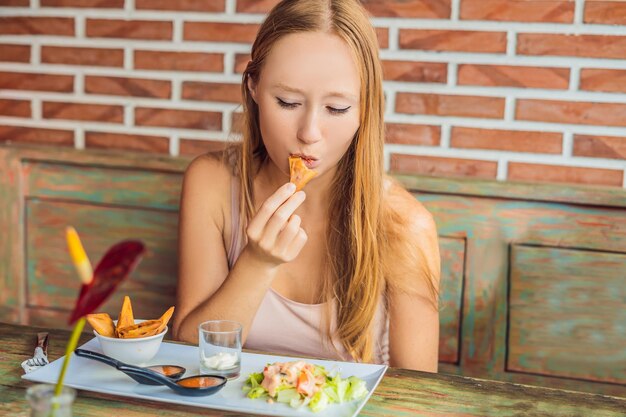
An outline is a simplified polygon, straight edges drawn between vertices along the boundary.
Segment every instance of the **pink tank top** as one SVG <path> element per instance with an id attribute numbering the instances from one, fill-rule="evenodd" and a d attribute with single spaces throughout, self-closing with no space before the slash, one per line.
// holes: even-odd
<path id="1" fill-rule="evenodd" d="M 352 359 L 340 342 L 334 337 L 329 341 L 324 338 L 320 330 L 324 324 L 322 318 L 326 304 L 304 304 L 288 299 L 270 288 L 265 295 L 253 321 L 244 347 L 248 349 L 277 353 L 309 356 L 337 360 L 351 361 Z M 239 182 L 236 177 L 231 179 L 231 243 L 227 252 L 229 268 L 233 267 L 245 244 L 245 238 L 239 216 Z M 389 325 L 384 304 L 381 300 L 373 322 L 374 342 L 373 361 L 377 363 L 388 364 L 389 360 L 388 340 L 389 336 Z M 336 328 L 335 300 L 332 301 L 330 323 L 331 335 Z"/>

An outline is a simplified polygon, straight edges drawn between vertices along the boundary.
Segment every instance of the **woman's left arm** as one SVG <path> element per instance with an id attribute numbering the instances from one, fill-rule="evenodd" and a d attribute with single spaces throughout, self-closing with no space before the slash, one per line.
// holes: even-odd
<path id="1" fill-rule="evenodd" d="M 408 283 L 409 288 L 401 289 L 392 285 L 388 288 L 388 307 L 390 327 L 389 332 L 390 366 L 432 372 L 438 372 L 439 320 L 438 301 L 436 297 L 439 291 L 440 267 L 440 257 L 436 226 L 431 214 L 410 195 L 410 200 L 406 200 L 396 209 L 401 209 L 404 216 L 408 216 L 408 223 L 404 233 L 410 234 L 403 240 L 408 243 L 404 250 L 414 251 L 421 256 L 406 257 L 413 260 L 396 266 L 394 273 L 403 275 L 397 277 L 400 282 Z"/>

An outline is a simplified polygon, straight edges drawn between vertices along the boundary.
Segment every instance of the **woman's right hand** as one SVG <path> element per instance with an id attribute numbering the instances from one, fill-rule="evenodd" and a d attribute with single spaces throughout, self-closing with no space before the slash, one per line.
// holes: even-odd
<path id="1" fill-rule="evenodd" d="M 246 249 L 260 262 L 276 266 L 294 260 L 303 248 L 307 240 L 307 234 L 301 227 L 301 218 L 293 212 L 302 204 L 306 196 L 303 191 L 295 192 L 295 184 L 287 183 L 281 187 L 264 202 L 258 212 L 251 220 L 246 230 L 248 242 Z"/>

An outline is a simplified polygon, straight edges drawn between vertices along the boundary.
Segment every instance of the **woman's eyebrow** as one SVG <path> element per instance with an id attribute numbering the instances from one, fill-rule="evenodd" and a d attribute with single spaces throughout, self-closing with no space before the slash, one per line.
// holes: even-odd
<path id="1" fill-rule="evenodd" d="M 358 98 L 354 95 L 346 92 L 330 92 L 324 97 L 336 97 L 343 98 L 349 100 L 353 102 L 358 102 Z"/>
<path id="2" fill-rule="evenodd" d="M 302 94 L 304 94 L 305 93 L 301 90 L 293 87 L 287 86 L 287 85 L 280 82 L 277 83 L 272 85 L 271 88 L 279 88 L 286 91 L 291 92 Z"/>
<path id="3" fill-rule="evenodd" d="M 327 93 L 324 97 L 338 97 L 347 99 L 358 103 L 358 98 L 353 94 L 346 92 L 336 91 L 332 91 Z M 278 88 L 282 90 L 299 94 L 305 95 L 305 93 L 301 90 L 287 85 L 279 82 L 271 86 L 271 88 Z"/>

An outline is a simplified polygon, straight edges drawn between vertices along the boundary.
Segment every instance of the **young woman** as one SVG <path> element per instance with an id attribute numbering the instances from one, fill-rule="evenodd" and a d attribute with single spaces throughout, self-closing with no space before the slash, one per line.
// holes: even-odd
<path id="1" fill-rule="evenodd" d="M 202 156 L 193 161 L 186 172 L 182 193 L 180 227 L 180 263 L 175 338 L 197 344 L 199 322 L 214 319 L 235 320 L 243 324 L 244 348 L 336 359 L 384 363 L 405 368 L 437 372 L 439 326 L 437 300 L 440 263 L 435 225 L 430 214 L 416 199 L 383 173 L 384 135 L 382 77 L 375 32 L 358 0 L 284 0 L 273 9 L 259 30 L 243 79 L 242 88 L 245 123 L 242 142 L 224 153 L 223 157 Z M 301 191 L 289 182 L 289 156 L 299 156 L 319 174 Z"/>

